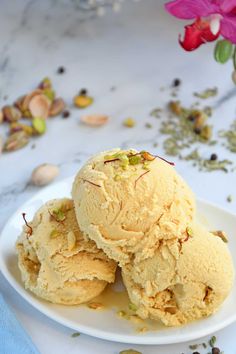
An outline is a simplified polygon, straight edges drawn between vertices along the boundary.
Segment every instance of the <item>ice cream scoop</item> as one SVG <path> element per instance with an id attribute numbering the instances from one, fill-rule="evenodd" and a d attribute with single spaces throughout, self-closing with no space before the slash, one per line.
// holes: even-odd
<path id="1" fill-rule="evenodd" d="M 187 230 L 186 237 L 181 240 L 164 240 L 162 244 L 157 248 L 153 256 L 143 261 L 130 263 L 122 268 L 122 276 L 131 301 L 137 308 L 137 314 L 143 318 L 150 318 L 161 321 L 168 326 L 177 326 L 210 315 L 216 311 L 228 295 L 232 287 L 234 275 L 233 263 L 226 243 L 219 237 L 209 232 L 200 225 L 195 224 Z"/>
<path id="2" fill-rule="evenodd" d="M 18 263 L 21 273 L 22 279 L 26 288 L 30 290 L 38 296 L 54 303 L 69 305 L 79 304 L 90 300 L 98 295 L 103 291 L 107 284 L 113 282 L 115 278 L 116 263 L 108 258 L 101 249 L 100 251 L 94 242 L 89 240 L 84 240 L 83 235 L 78 226 L 75 214 L 73 201 L 69 199 L 59 199 L 49 201 L 39 209 L 30 223 L 27 223 L 17 241 Z"/>
<path id="3" fill-rule="evenodd" d="M 101 153 L 92 157 L 78 173 L 73 184 L 72 195 L 74 201 L 76 214 L 80 228 L 89 239 L 94 240 L 99 248 L 103 249 L 108 256 L 118 262 L 122 266 L 128 263 L 134 258 L 139 261 L 153 256 L 157 245 L 164 239 L 181 238 L 187 227 L 194 217 L 195 209 L 195 198 L 189 187 L 176 172 L 174 167 L 168 162 L 145 151 L 139 152 L 133 149 L 127 150 L 117 149 Z"/>

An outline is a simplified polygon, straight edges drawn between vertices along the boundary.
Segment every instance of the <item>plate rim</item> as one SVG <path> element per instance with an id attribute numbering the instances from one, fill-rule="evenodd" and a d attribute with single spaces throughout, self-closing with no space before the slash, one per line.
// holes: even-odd
<path id="1" fill-rule="evenodd" d="M 171 335 L 162 337 L 155 337 L 155 335 L 149 337 L 133 335 L 115 334 L 107 333 L 106 331 L 97 329 L 81 324 L 75 325 L 74 321 L 67 319 L 63 319 L 60 314 L 56 314 L 39 302 L 35 301 L 34 298 L 29 291 L 21 287 L 8 270 L 7 266 L 4 261 L 1 244 L 2 244 L 3 236 L 7 227 L 17 216 L 22 209 L 29 204 L 36 198 L 45 193 L 53 187 L 58 186 L 61 184 L 67 184 L 73 181 L 74 176 L 67 177 L 57 182 L 45 187 L 40 190 L 18 207 L 16 211 L 9 217 L 0 233 L 0 269 L 1 273 L 14 290 L 35 309 L 49 318 L 62 325 L 87 335 L 109 341 L 129 344 L 148 345 L 164 345 L 181 343 L 198 339 L 216 332 L 228 326 L 236 321 L 236 313 L 229 318 L 219 322 L 209 328 L 198 329 L 188 334 Z M 197 203 L 204 204 L 219 211 L 227 214 L 236 219 L 236 214 L 213 203 L 200 198 L 196 198 Z"/>

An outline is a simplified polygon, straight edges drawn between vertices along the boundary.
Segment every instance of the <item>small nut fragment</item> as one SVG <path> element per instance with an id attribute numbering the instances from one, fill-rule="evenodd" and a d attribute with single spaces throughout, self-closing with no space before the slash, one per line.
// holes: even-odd
<path id="1" fill-rule="evenodd" d="M 107 123 L 109 119 L 110 118 L 106 115 L 98 114 L 93 114 L 91 115 L 86 115 L 81 117 L 81 122 L 90 126 L 101 126 Z"/>
<path id="2" fill-rule="evenodd" d="M 170 111 L 176 115 L 179 116 L 182 114 L 183 108 L 181 106 L 180 101 L 170 101 L 168 106 L 169 106 Z"/>
<path id="3" fill-rule="evenodd" d="M 67 235 L 68 246 L 68 250 L 70 251 L 75 247 L 76 243 L 76 237 L 74 232 L 72 231 L 70 231 Z"/>
<path id="4" fill-rule="evenodd" d="M 30 101 L 28 106 L 29 110 L 33 117 L 39 117 L 43 119 L 46 119 L 48 116 L 49 115 L 50 103 L 49 99 L 43 94 L 37 94 L 39 95 L 35 95 Z"/>
<path id="5" fill-rule="evenodd" d="M 136 123 L 134 119 L 132 118 L 127 118 L 123 121 L 123 125 L 129 128 L 130 128 L 134 127 Z"/>
<path id="6" fill-rule="evenodd" d="M 103 305 L 100 303 L 92 302 L 87 305 L 87 306 L 92 309 L 97 310 L 99 310 L 103 308 Z"/>
<path id="7" fill-rule="evenodd" d="M 74 99 L 74 105 L 79 108 L 85 108 L 91 105 L 93 102 L 94 101 L 92 97 L 85 95 L 80 95 L 82 94 L 75 96 Z"/>
<path id="8" fill-rule="evenodd" d="M 228 239 L 227 235 L 224 231 L 220 230 L 216 230 L 218 231 L 212 231 L 211 233 L 216 236 L 221 238 L 223 242 L 228 243 Z"/>
<path id="9" fill-rule="evenodd" d="M 3 117 L 4 121 L 9 122 L 15 122 L 19 120 L 22 116 L 22 115 L 19 109 L 13 106 L 4 106 L 2 109 Z"/>
<path id="10" fill-rule="evenodd" d="M 51 105 L 49 112 L 49 116 L 56 116 L 64 111 L 65 107 L 65 103 L 63 99 L 61 98 L 56 98 L 58 99 L 54 99 Z"/>
<path id="11" fill-rule="evenodd" d="M 45 164 L 40 165 L 33 170 L 31 177 L 31 183 L 37 186 L 43 186 L 48 184 L 54 180 L 57 176 L 59 173 L 59 169 L 56 165 L 50 164 L 45 163 Z"/>
<path id="12" fill-rule="evenodd" d="M 209 141 L 212 136 L 212 127 L 208 125 L 205 125 L 201 131 L 200 135 L 203 139 Z"/>
<path id="13" fill-rule="evenodd" d="M 20 132 L 16 132 L 9 136 L 6 142 L 5 142 L 3 150 L 8 152 L 13 151 L 15 151 L 22 148 L 28 144 L 29 140 L 29 138 L 27 134 L 23 131 L 18 131 Z"/>

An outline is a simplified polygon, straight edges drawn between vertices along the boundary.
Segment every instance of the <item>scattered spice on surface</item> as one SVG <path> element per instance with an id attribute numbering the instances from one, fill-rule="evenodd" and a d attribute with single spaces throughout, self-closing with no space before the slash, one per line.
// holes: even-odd
<path id="1" fill-rule="evenodd" d="M 76 333 L 72 333 L 71 336 L 73 338 L 80 336 L 80 333 L 78 332 L 74 332 Z"/>
<path id="2" fill-rule="evenodd" d="M 92 185 L 97 187 L 101 187 L 101 185 L 97 184 L 86 179 L 83 179 L 83 181 L 88 183 Z"/>
<path id="3" fill-rule="evenodd" d="M 233 199 L 232 195 L 228 195 L 227 198 L 227 202 L 231 203 L 233 200 Z"/>
<path id="4" fill-rule="evenodd" d="M 218 90 L 216 86 L 215 88 L 209 88 L 201 92 L 195 92 L 194 95 L 195 96 L 202 99 L 207 99 L 207 98 L 216 96 L 218 94 Z"/>
<path id="5" fill-rule="evenodd" d="M 61 66 L 59 68 L 58 66 L 57 73 L 60 74 L 64 74 L 65 72 L 65 67 Z"/>
<path id="6" fill-rule="evenodd" d="M 153 126 L 149 123 L 145 123 L 145 127 L 149 129 L 151 129 Z"/>
<path id="7" fill-rule="evenodd" d="M 181 80 L 179 78 L 175 78 L 173 81 L 172 86 L 175 87 L 179 87 L 181 84 Z"/>
<path id="8" fill-rule="evenodd" d="M 223 137 L 226 141 L 226 147 L 230 152 L 235 153 L 236 153 L 236 119 L 231 125 L 229 129 L 230 130 L 220 130 L 218 134 L 220 136 L 218 137 Z"/>
<path id="9" fill-rule="evenodd" d="M 161 117 L 161 113 L 163 112 L 162 108 L 156 107 L 158 108 L 153 109 L 150 113 L 150 116 L 157 118 L 160 118 Z"/>
<path id="10" fill-rule="evenodd" d="M 216 161 L 218 158 L 217 154 L 213 153 L 212 155 L 211 153 L 210 160 L 212 161 Z"/>
<path id="11" fill-rule="evenodd" d="M 135 190 L 136 188 L 138 181 L 148 173 L 151 172 L 149 170 L 145 172 L 138 177 L 135 181 Z"/>
<path id="12" fill-rule="evenodd" d="M 66 110 L 62 112 L 62 117 L 65 119 L 69 117 L 70 117 L 70 111 Z"/>
<path id="13" fill-rule="evenodd" d="M 192 350 L 194 350 L 198 348 L 199 346 L 199 344 L 192 344 L 194 345 L 189 345 L 189 348 Z"/>
<path id="14" fill-rule="evenodd" d="M 32 228 L 28 223 L 26 219 L 26 213 L 22 213 L 22 216 L 26 226 L 27 226 L 28 229 L 27 234 L 31 236 L 33 232 L 33 229 Z"/>
<path id="15" fill-rule="evenodd" d="M 136 122 L 133 118 L 129 117 L 130 118 L 126 118 L 123 122 L 123 125 L 126 127 L 131 128 L 135 126 L 136 124 Z"/>

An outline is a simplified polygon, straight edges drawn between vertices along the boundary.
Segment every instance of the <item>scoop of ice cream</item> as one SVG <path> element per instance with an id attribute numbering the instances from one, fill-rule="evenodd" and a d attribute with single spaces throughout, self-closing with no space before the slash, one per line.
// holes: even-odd
<path id="1" fill-rule="evenodd" d="M 84 240 L 83 236 L 78 226 L 75 214 L 73 201 L 69 199 L 51 200 L 38 210 L 29 226 L 25 226 L 21 235 L 17 241 L 18 263 L 25 287 L 30 290 L 38 296 L 51 302 L 69 305 L 79 304 L 90 300 L 102 292 L 107 284 L 113 282 L 115 277 L 116 263 L 105 255 L 102 250 L 99 250 L 94 242 L 89 240 Z"/>
<path id="2" fill-rule="evenodd" d="M 176 240 L 165 240 L 156 251 L 154 256 L 138 263 L 130 264 L 122 268 L 122 276 L 129 295 L 130 299 L 138 308 L 137 313 L 141 318 L 151 318 L 157 320 L 161 320 L 166 326 L 176 326 L 206 316 L 208 316 L 216 311 L 230 292 L 233 282 L 234 273 L 232 260 L 226 244 L 222 239 L 207 231 L 202 227 L 198 225 L 194 225 L 188 231 L 185 238 L 176 242 Z"/>
<path id="3" fill-rule="evenodd" d="M 124 151 L 117 149 L 98 154 L 90 159 L 78 173 L 73 184 L 72 195 L 75 205 L 76 216 L 81 230 L 101 248 L 111 258 L 119 262 L 121 266 L 129 262 L 135 253 L 135 258 L 139 260 L 152 256 L 158 243 L 161 239 L 181 238 L 188 224 L 192 221 L 195 210 L 195 199 L 190 189 L 169 163 L 146 152 L 138 152 L 134 150 L 128 150 Z"/>

